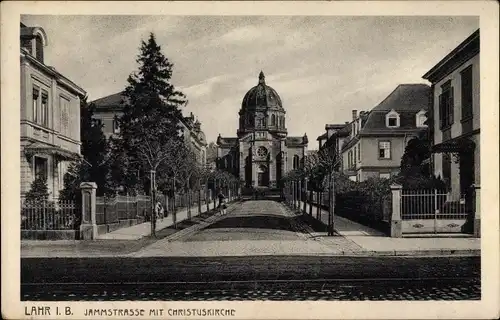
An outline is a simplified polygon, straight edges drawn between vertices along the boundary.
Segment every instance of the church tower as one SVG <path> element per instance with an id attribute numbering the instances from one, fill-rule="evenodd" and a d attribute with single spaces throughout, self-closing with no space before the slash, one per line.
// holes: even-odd
<path id="1" fill-rule="evenodd" d="M 267 85 L 264 73 L 261 71 L 258 77 L 257 85 L 253 87 L 244 95 L 239 113 L 239 125 L 236 138 L 227 138 L 219 136 L 217 140 L 218 150 L 218 168 L 231 172 L 238 175 L 243 186 L 254 188 L 276 188 L 280 186 L 280 181 L 287 171 L 298 168 L 300 161 L 304 159 L 307 146 L 307 137 L 288 137 L 285 119 L 286 112 L 283 106 L 281 98 L 273 88 Z"/>

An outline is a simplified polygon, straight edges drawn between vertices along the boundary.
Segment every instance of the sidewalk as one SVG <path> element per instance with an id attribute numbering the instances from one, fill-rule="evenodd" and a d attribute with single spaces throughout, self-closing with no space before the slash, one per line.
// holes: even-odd
<path id="1" fill-rule="evenodd" d="M 342 217 L 335 215 L 334 220 L 335 231 L 342 236 L 359 246 L 363 255 L 469 255 L 480 255 L 481 243 L 481 238 L 443 238 L 433 237 L 411 238 L 392 238 L 379 231 Z M 322 243 L 336 245 L 335 237 L 327 237 L 325 232 L 311 232 L 312 238 L 318 238 Z M 320 219 L 324 224 L 328 224 L 328 211 L 321 209 Z M 316 219 L 316 206 L 313 205 L 313 212 L 312 216 Z M 301 211 L 303 208 L 304 202 L 301 202 Z M 307 205 L 307 212 L 309 212 L 309 205 Z"/>
<path id="2" fill-rule="evenodd" d="M 103 234 L 98 236 L 98 239 L 102 239 L 125 240 L 137 240 L 142 238 L 151 234 L 151 222 L 144 222 L 144 223 L 125 228 L 119 229 L 115 231 L 109 233 Z M 173 217 L 173 213 L 170 212 L 167 217 L 157 220 L 155 231 L 159 231 L 174 225 Z M 176 219 L 177 223 L 187 219 L 188 215 L 187 208 L 183 208 L 176 213 Z M 191 217 L 195 217 L 199 215 L 198 210 L 198 205 L 191 207 Z M 201 213 L 207 212 L 207 207 L 205 203 L 201 206 Z M 210 211 L 216 207 L 212 201 L 209 205 Z"/>

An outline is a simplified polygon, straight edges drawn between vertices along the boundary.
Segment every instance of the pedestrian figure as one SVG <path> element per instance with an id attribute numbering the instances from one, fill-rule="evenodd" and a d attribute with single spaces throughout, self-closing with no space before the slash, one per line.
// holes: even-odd
<path id="1" fill-rule="evenodd" d="M 155 207 L 156 219 L 163 219 L 164 215 L 164 212 L 163 207 L 160 201 L 158 201 Z"/>
<path id="2" fill-rule="evenodd" d="M 226 213 L 227 205 L 225 204 L 225 200 L 226 198 L 222 192 L 221 190 L 218 195 L 219 202 L 218 206 L 219 210 L 219 212 L 221 215 L 225 215 Z"/>

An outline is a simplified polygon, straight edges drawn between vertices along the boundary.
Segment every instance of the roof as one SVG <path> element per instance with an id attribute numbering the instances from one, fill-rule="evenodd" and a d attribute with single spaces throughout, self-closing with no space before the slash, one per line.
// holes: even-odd
<path id="1" fill-rule="evenodd" d="M 236 146 L 238 143 L 238 138 L 236 137 L 222 137 L 219 135 L 217 139 L 217 145 L 222 146 L 222 145 L 227 146 Z"/>
<path id="2" fill-rule="evenodd" d="M 388 133 L 394 133 L 417 132 L 423 129 L 416 126 L 416 114 L 422 110 L 428 110 L 431 97 L 431 89 L 428 85 L 422 84 L 403 84 L 398 86 L 395 90 L 378 105 L 369 112 L 365 122 L 360 131 L 360 135 Z M 399 115 L 400 119 L 400 126 L 396 128 L 388 128 L 386 125 L 386 114 L 394 109 Z"/>
<path id="3" fill-rule="evenodd" d="M 271 87 L 266 84 L 265 79 L 264 73 L 261 71 L 259 75 L 259 80 L 257 85 L 251 88 L 245 95 L 242 101 L 241 110 L 253 110 L 257 108 L 263 108 L 276 107 L 283 111 L 282 103 L 281 99 L 277 92 Z"/>
<path id="4" fill-rule="evenodd" d="M 370 111 L 389 111 L 393 109 L 398 112 L 403 111 L 417 111 L 417 112 L 423 108 L 427 109 L 429 105 L 431 92 L 430 87 L 426 84 L 400 84 L 381 102 Z"/>
<path id="5" fill-rule="evenodd" d="M 436 82 L 438 81 L 447 74 L 451 73 L 454 70 L 468 60 L 473 56 L 479 53 L 480 49 L 480 30 L 478 29 L 467 38 L 454 49 L 434 66 L 425 74 L 422 77 L 432 82 Z"/>
<path id="6" fill-rule="evenodd" d="M 126 98 L 123 94 L 123 92 L 119 92 L 114 94 L 103 97 L 93 101 L 92 102 L 98 110 L 99 108 L 114 107 L 118 106 L 124 102 Z"/>
<path id="7" fill-rule="evenodd" d="M 319 136 L 318 137 L 316 140 L 318 140 L 316 141 L 322 140 L 327 138 L 327 133 L 325 133 Z"/>
<path id="8" fill-rule="evenodd" d="M 299 136 L 301 137 L 293 136 L 289 136 L 288 138 L 287 136 L 285 141 L 287 146 L 301 146 L 305 144 L 307 144 L 307 137 L 305 136 Z"/>

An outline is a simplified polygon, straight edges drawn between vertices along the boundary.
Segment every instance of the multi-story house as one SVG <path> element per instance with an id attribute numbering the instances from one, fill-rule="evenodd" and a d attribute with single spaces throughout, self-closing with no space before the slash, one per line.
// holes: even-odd
<path id="1" fill-rule="evenodd" d="M 354 181 L 363 181 L 371 177 L 384 178 L 389 178 L 399 172 L 401 160 L 407 144 L 411 139 L 420 135 L 422 131 L 427 130 L 426 119 L 426 114 L 430 100 L 430 87 L 425 84 L 401 84 L 380 103 L 369 112 L 360 112 L 358 116 L 357 110 L 353 110 L 353 121 L 347 125 L 351 127 L 349 136 L 344 142 L 342 148 L 342 171 Z"/>
<path id="2" fill-rule="evenodd" d="M 21 199 L 29 190 L 32 182 L 39 173 L 46 178 L 49 192 L 49 199 L 58 198 L 59 192 L 63 187 L 63 178 L 70 162 L 80 157 L 80 100 L 86 96 L 86 92 L 81 88 L 44 61 L 44 47 L 48 44 L 47 36 L 42 27 L 29 27 L 21 23 L 20 28 L 21 45 L 20 52 L 20 94 L 20 113 L 21 173 Z"/>
<path id="3" fill-rule="evenodd" d="M 461 196 L 468 193 L 472 184 L 480 185 L 480 60 L 479 56 L 480 46 L 480 33 L 478 29 L 460 44 L 426 73 L 423 77 L 432 83 L 432 103 L 431 107 L 433 118 L 431 126 L 432 148 L 432 165 L 435 175 L 442 177 L 448 186 L 453 196 Z"/>
<path id="4" fill-rule="evenodd" d="M 326 132 L 322 135 L 317 138 L 317 140 L 319 143 L 319 150 L 329 149 L 332 157 L 333 155 L 338 162 L 336 169 L 338 172 L 342 167 L 342 146 L 346 138 L 349 137 L 350 133 L 351 126 L 349 126 L 349 122 L 342 124 L 326 124 L 325 127 Z"/>
<path id="5" fill-rule="evenodd" d="M 103 125 L 103 132 L 106 138 L 119 134 L 120 129 L 116 118 L 122 115 L 122 103 L 125 98 L 121 92 L 98 99 L 92 102 L 95 107 L 93 118 Z M 194 152 L 200 164 L 204 166 L 206 165 L 207 158 L 206 153 L 207 141 L 204 133 L 201 129 L 201 123 L 196 119 L 192 113 L 187 117 L 182 117 L 180 121 L 182 133 L 186 143 Z"/>

